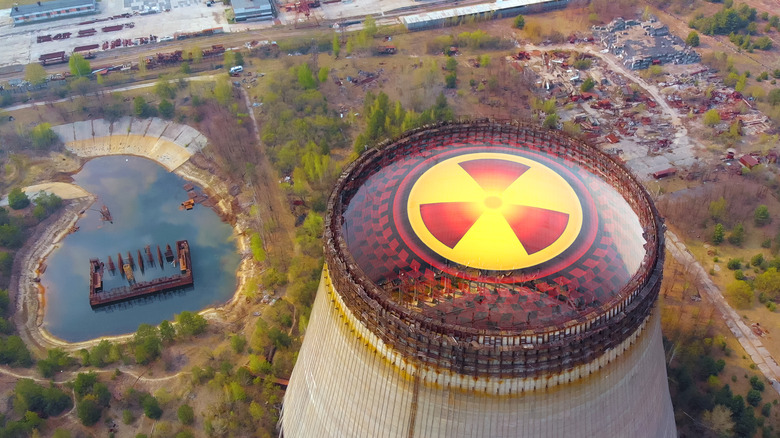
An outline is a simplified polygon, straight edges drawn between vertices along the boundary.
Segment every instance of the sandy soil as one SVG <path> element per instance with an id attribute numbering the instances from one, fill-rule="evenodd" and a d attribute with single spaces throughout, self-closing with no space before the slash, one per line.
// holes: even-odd
<path id="1" fill-rule="evenodd" d="M 233 298 L 222 307 L 205 309 L 200 314 L 218 322 L 230 322 L 240 315 L 240 296 L 247 278 L 258 273 L 259 266 L 253 261 L 249 247 L 249 237 L 245 222 L 228 192 L 229 188 L 225 182 L 206 170 L 199 168 L 188 161 L 191 152 L 169 141 L 162 141 L 158 138 L 149 138 L 137 143 L 128 141 L 109 141 L 103 144 L 111 147 L 95 145 L 97 138 L 88 140 L 93 146 L 87 147 L 84 141 L 67 143 L 66 147 L 85 158 L 107 155 L 129 154 L 141 156 L 154 160 L 184 178 L 201 186 L 212 199 L 219 199 L 214 208 L 219 215 L 234 226 L 234 235 L 237 249 L 243 256 L 237 272 L 237 287 Z M 49 348 L 62 348 L 68 352 L 92 347 L 104 339 L 121 342 L 129 339 L 133 334 L 100 338 L 72 344 L 55 337 L 42 328 L 45 305 L 45 294 L 40 284 L 35 281 L 47 256 L 67 234 L 72 225 L 78 220 L 79 214 L 91 205 L 96 198 L 87 192 L 87 197 L 76 197 L 58 214 L 44 221 L 34 233 L 39 238 L 29 241 L 19 252 L 15 270 L 11 279 L 12 298 L 17 310 L 14 317 L 21 336 L 30 349 L 42 353 Z M 130 135 L 124 134 L 126 140 Z"/>
<path id="2" fill-rule="evenodd" d="M 64 200 L 69 200 L 89 197 L 90 193 L 78 185 L 60 182 L 52 182 L 50 183 L 41 183 L 25 187 L 23 190 L 28 196 L 32 197 L 36 195 L 41 191 L 56 195 Z"/>

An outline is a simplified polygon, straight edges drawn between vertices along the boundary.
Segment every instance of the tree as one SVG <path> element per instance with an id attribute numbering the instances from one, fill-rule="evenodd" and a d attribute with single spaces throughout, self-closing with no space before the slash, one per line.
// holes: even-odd
<path id="1" fill-rule="evenodd" d="M 230 50 L 229 50 L 224 53 L 223 60 L 224 68 L 229 69 L 237 65 L 236 62 L 235 52 Z"/>
<path id="2" fill-rule="evenodd" d="M 749 380 L 750 383 L 752 388 L 760 392 L 763 392 L 765 388 L 764 382 L 757 376 L 753 375 Z"/>
<path id="3" fill-rule="evenodd" d="M 26 66 L 24 79 L 29 82 L 33 85 L 39 85 L 45 83 L 48 75 L 46 71 L 40 64 L 36 63 L 31 63 Z"/>
<path id="4" fill-rule="evenodd" d="M 513 24 L 514 28 L 522 30 L 525 26 L 525 20 L 523 15 L 519 15 L 517 16 L 516 16 L 513 22 Z"/>
<path id="5" fill-rule="evenodd" d="M 458 63 L 456 59 L 454 57 L 448 56 L 445 65 L 445 70 L 451 72 L 455 72 L 457 69 Z"/>
<path id="6" fill-rule="evenodd" d="M 726 236 L 726 231 L 723 227 L 723 224 L 715 224 L 715 229 L 712 233 L 712 243 L 716 245 L 720 245 L 723 241 L 723 240 Z"/>
<path id="7" fill-rule="evenodd" d="M 553 129 L 557 128 L 559 119 L 559 115 L 552 113 L 554 114 L 549 114 L 545 119 L 543 123 L 543 127 L 549 129 Z"/>
<path id="8" fill-rule="evenodd" d="M 180 336 L 185 337 L 196 336 L 204 332 L 208 323 L 202 315 L 187 311 L 185 311 L 175 317 L 176 321 L 179 325 L 178 330 Z"/>
<path id="9" fill-rule="evenodd" d="M 332 46 L 332 50 L 334 58 L 338 58 L 340 53 L 340 44 L 339 35 L 336 33 L 333 34 Z"/>
<path id="10" fill-rule="evenodd" d="M 765 36 L 762 36 L 757 39 L 754 44 L 755 47 L 760 50 L 770 50 L 772 47 L 772 41 L 769 37 Z"/>
<path id="11" fill-rule="evenodd" d="M 749 390 L 746 397 L 746 401 L 752 406 L 758 406 L 762 399 L 761 393 L 757 390 L 756 389 L 753 389 Z"/>
<path id="12" fill-rule="evenodd" d="M 177 411 L 177 415 L 181 423 L 185 425 L 191 425 L 194 421 L 194 412 L 192 407 L 187 404 L 184 404 L 179 407 Z"/>
<path id="13" fill-rule="evenodd" d="M 69 63 L 69 67 L 71 74 L 76 77 L 85 77 L 92 73 L 91 67 L 89 61 L 85 60 L 83 56 L 77 53 L 75 53 L 70 56 Z"/>
<path id="14" fill-rule="evenodd" d="M 700 39 L 699 34 L 695 31 L 691 31 L 688 35 L 686 39 L 686 44 L 689 46 L 694 47 L 698 47 L 700 44 Z"/>
<path id="15" fill-rule="evenodd" d="M 232 91 L 230 84 L 226 78 L 220 78 L 217 82 L 214 89 L 214 94 L 216 99 L 221 105 L 226 106 L 229 104 L 233 96 Z"/>
<path id="16" fill-rule="evenodd" d="M 175 87 L 171 84 L 169 80 L 162 78 L 155 83 L 154 90 L 155 94 L 162 99 L 174 99 L 176 95 L 176 91 Z"/>
<path id="17" fill-rule="evenodd" d="M 134 336 L 133 345 L 134 343 L 134 352 L 136 361 L 141 364 L 148 364 L 157 358 L 160 354 L 162 345 L 156 328 L 148 324 L 141 324 Z"/>
<path id="18" fill-rule="evenodd" d="M 732 412 L 728 407 L 721 404 L 716 404 L 711 411 L 705 411 L 702 415 L 702 421 L 707 427 L 715 432 L 718 437 L 728 437 L 732 436 L 735 424 L 732 418 Z"/>
<path id="19" fill-rule="evenodd" d="M 81 398 L 88 394 L 92 392 L 94 386 L 97 382 L 97 374 L 93 371 L 86 373 L 79 373 L 73 383 L 73 388 L 77 398 Z"/>
<path id="20" fill-rule="evenodd" d="M 143 118 L 148 117 L 149 113 L 149 107 L 146 101 L 142 96 L 138 96 L 133 99 L 133 112 L 135 116 Z"/>
<path id="21" fill-rule="evenodd" d="M 264 248 L 261 236 L 257 233 L 253 233 L 250 239 L 250 248 L 252 252 L 254 260 L 260 263 L 265 261 L 267 256 Z"/>
<path id="22" fill-rule="evenodd" d="M 9 205 L 12 209 L 17 210 L 23 209 L 29 205 L 30 201 L 27 195 L 22 191 L 20 187 L 14 187 L 10 192 L 8 196 Z"/>
<path id="23" fill-rule="evenodd" d="M 78 417 L 82 424 L 89 427 L 97 423 L 102 415 L 102 409 L 97 402 L 95 397 L 92 395 L 87 395 L 77 404 L 77 411 Z"/>
<path id="24" fill-rule="evenodd" d="M 754 221 L 755 225 L 760 227 L 765 225 L 771 222 L 771 218 L 769 214 L 768 207 L 765 205 L 759 205 L 754 212 Z"/>
<path id="25" fill-rule="evenodd" d="M 44 418 L 58 415 L 65 410 L 72 406 L 72 401 L 69 395 L 57 387 L 53 385 L 46 387 L 39 385 L 30 379 L 19 379 L 14 389 L 14 393 L 13 404 L 16 411 L 21 412 L 29 411 L 34 412 Z"/>
<path id="26" fill-rule="evenodd" d="M 97 367 L 102 367 L 119 359 L 113 356 L 112 351 L 117 347 L 107 340 L 103 340 L 90 350 L 88 355 L 89 359 L 89 363 L 84 365 L 89 365 Z"/>
<path id="27" fill-rule="evenodd" d="M 736 246 L 741 246 L 744 240 L 744 236 L 745 232 L 744 227 L 741 223 L 737 223 L 732 230 L 728 237 L 728 242 Z"/>
<path id="28" fill-rule="evenodd" d="M 321 67 L 318 72 L 318 79 L 320 83 L 323 83 L 327 81 L 329 70 L 325 67 Z"/>
<path id="29" fill-rule="evenodd" d="M 588 92 L 592 90 L 595 86 L 596 85 L 596 81 L 588 76 L 582 83 L 580 88 L 581 92 Z"/>
<path id="30" fill-rule="evenodd" d="M 246 338 L 242 335 L 238 334 L 235 334 L 230 337 L 230 341 L 231 347 L 235 353 L 239 354 L 243 352 L 247 342 Z"/>
<path id="31" fill-rule="evenodd" d="M 773 106 L 780 104 L 780 88 L 775 88 L 770 91 L 768 95 L 768 102 Z"/>
<path id="32" fill-rule="evenodd" d="M 457 88 L 457 76 L 455 72 L 448 74 L 445 77 L 445 87 L 449 89 L 452 89 Z"/>
<path id="33" fill-rule="evenodd" d="M 770 299 L 775 300 L 780 294 L 780 274 L 776 267 L 772 267 L 756 277 L 753 283 L 755 290 L 761 293 L 768 295 Z"/>
<path id="34" fill-rule="evenodd" d="M 0 338 L 0 363 L 5 364 L 10 364 L 14 366 L 21 366 L 26 367 L 32 365 L 32 358 L 30 353 L 26 346 L 19 336 L 12 335 L 4 339 Z"/>
<path id="35" fill-rule="evenodd" d="M 709 126 L 713 126 L 718 124 L 722 121 L 718 111 L 715 109 L 711 109 L 704 113 L 702 121 L 703 121 L 704 125 Z"/>
<path id="36" fill-rule="evenodd" d="M 158 110 L 161 116 L 166 119 L 170 119 L 174 117 L 175 109 L 173 103 L 163 98 L 158 105 Z"/>
<path id="37" fill-rule="evenodd" d="M 57 372 L 69 367 L 73 363 L 73 359 L 64 351 L 58 348 L 47 350 L 47 358 L 39 360 L 37 364 L 39 370 L 44 377 L 49 378 L 53 376 Z"/>
<path id="38" fill-rule="evenodd" d="M 175 335 L 175 328 L 169 321 L 165 320 L 160 323 L 159 328 L 160 338 L 163 343 L 170 343 L 174 341 Z"/>
<path id="39" fill-rule="evenodd" d="M 749 308 L 752 306 L 754 295 L 750 285 L 744 281 L 736 280 L 735 281 L 726 286 L 726 295 L 736 308 L 745 309 Z"/>
<path id="40" fill-rule="evenodd" d="M 715 220 L 723 220 L 727 211 L 727 203 L 724 197 L 722 196 L 716 200 L 709 203 L 708 209 L 710 217 Z"/>
<path id="41" fill-rule="evenodd" d="M 51 123 L 40 123 L 32 129 L 30 133 L 33 147 L 37 149 L 46 149 L 53 145 L 57 141 L 57 136 L 51 128 Z"/>
<path id="42" fill-rule="evenodd" d="M 366 39 L 369 40 L 373 39 L 376 34 L 378 30 L 376 23 L 376 21 L 373 16 L 369 15 L 364 18 L 363 24 L 363 30 L 362 32 Z"/>
<path id="43" fill-rule="evenodd" d="M 9 252 L 5 251 L 0 251 L 0 272 L 2 275 L 7 277 L 11 274 L 11 270 L 13 265 L 13 256 Z"/>
<path id="44" fill-rule="evenodd" d="M 158 400 L 154 396 L 147 394 L 142 401 L 142 406 L 145 414 L 148 418 L 156 420 L 161 418 L 163 412 L 160 406 Z"/>
<path id="45" fill-rule="evenodd" d="M 297 67 L 297 72 L 298 84 L 305 89 L 313 89 L 317 87 L 317 83 L 311 70 L 307 63 L 303 63 Z"/>

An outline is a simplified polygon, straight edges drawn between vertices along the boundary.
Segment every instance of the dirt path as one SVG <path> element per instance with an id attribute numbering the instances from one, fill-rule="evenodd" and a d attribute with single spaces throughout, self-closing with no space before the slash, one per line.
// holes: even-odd
<path id="1" fill-rule="evenodd" d="M 770 382 L 773 388 L 780 394 L 780 367 L 763 344 L 761 338 L 757 336 L 730 305 L 726 301 L 719 288 L 714 284 L 705 270 L 687 249 L 685 246 L 673 232 L 667 230 L 666 235 L 667 248 L 670 254 L 684 266 L 689 267 L 699 286 L 704 291 L 706 298 L 713 303 L 724 319 L 726 324 L 758 368 Z"/>
<path id="2" fill-rule="evenodd" d="M 294 239 L 294 231 L 295 227 L 292 215 L 287 213 L 288 206 L 285 198 L 276 179 L 276 171 L 269 162 L 267 152 L 262 143 L 260 134 L 261 130 L 251 103 L 250 96 L 243 87 L 240 90 L 253 124 L 258 148 L 261 152 L 261 157 L 257 165 L 257 171 L 261 176 L 259 180 L 253 187 L 255 198 L 255 205 L 264 210 L 259 216 L 272 219 L 276 225 L 274 232 L 269 232 L 265 225 L 261 231 L 268 251 L 268 245 L 281 249 L 289 249 Z"/>
<path id="3" fill-rule="evenodd" d="M 97 369 L 70 371 L 57 373 L 53 378 L 46 378 L 38 377 L 36 372 L 32 369 L 18 370 L 14 370 L 6 366 L 0 366 L 0 374 L 12 377 L 18 379 L 30 379 L 41 384 L 47 384 L 50 382 L 57 384 L 63 384 L 76 378 L 77 374 L 84 372 L 94 372 L 98 374 L 115 373 L 115 369 L 110 370 L 104 369 Z M 180 371 L 174 374 L 168 375 L 161 377 L 144 377 L 145 373 L 139 374 L 135 374 L 126 367 L 121 366 L 117 368 L 123 373 L 130 376 L 138 382 L 149 383 L 157 383 L 172 380 L 184 375 L 192 374 L 188 371 Z"/>

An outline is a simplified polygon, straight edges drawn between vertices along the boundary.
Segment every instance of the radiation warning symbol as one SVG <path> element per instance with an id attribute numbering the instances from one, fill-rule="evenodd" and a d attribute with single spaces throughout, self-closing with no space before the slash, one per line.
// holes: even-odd
<path id="1" fill-rule="evenodd" d="M 413 231 L 425 246 L 442 257 L 464 266 L 495 271 L 529 268 L 546 262 L 566 251 L 578 238 L 583 222 L 583 209 L 579 198 L 572 187 L 562 176 L 540 162 L 524 157 L 501 153 L 486 153 L 463 154 L 437 163 L 424 172 L 410 188 L 407 207 L 409 222 Z"/>

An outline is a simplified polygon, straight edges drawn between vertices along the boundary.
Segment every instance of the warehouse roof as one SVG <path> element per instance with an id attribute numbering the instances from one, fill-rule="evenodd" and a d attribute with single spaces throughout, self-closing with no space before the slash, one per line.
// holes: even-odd
<path id="1" fill-rule="evenodd" d="M 89 6 L 93 7 L 97 4 L 95 0 L 51 0 L 53 1 L 41 2 L 25 5 L 14 6 L 11 12 L 10 16 L 13 17 L 32 14 L 37 14 L 63 10 Z"/>

